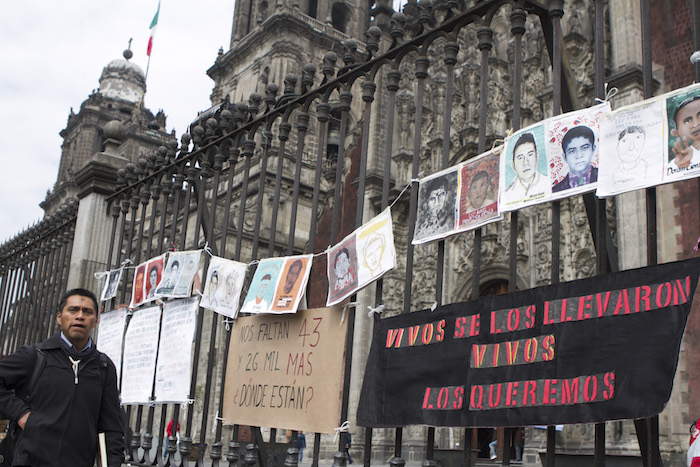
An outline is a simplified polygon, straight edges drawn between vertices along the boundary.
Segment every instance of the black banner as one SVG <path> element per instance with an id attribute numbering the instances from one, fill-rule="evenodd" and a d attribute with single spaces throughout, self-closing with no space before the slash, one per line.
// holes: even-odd
<path id="1" fill-rule="evenodd" d="M 591 278 L 463 303 L 382 319 L 375 327 L 358 409 L 357 424 L 370 427 L 394 427 L 410 425 L 452 426 L 515 426 L 583 423 L 648 417 L 660 413 L 670 396 L 682 337 L 697 285 L 700 260 L 694 259 Z"/>

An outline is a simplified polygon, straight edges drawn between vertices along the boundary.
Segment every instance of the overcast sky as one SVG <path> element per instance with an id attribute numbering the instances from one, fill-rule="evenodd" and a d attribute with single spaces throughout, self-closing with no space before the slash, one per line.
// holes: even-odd
<path id="1" fill-rule="evenodd" d="M 82 102 L 98 87 L 102 70 L 111 60 L 120 58 L 132 37 L 133 62 L 147 70 L 146 48 L 150 35 L 149 26 L 157 9 L 158 0 L 34 0 L 5 2 L 0 20 L 0 126 L 3 130 L 0 157 L 3 173 L 0 185 L 0 244 L 43 217 L 39 204 L 56 181 L 62 141 L 58 133 L 65 128 L 71 107 L 77 113 Z M 234 0 L 162 0 L 148 77 L 145 105 L 155 113 L 162 108 L 167 116 L 167 132 L 175 129 L 179 137 L 199 112 L 209 107 L 213 82 L 205 73 L 213 65 L 220 47 L 228 51 L 232 24 Z M 406 1 L 394 0 L 395 8 Z"/>
<path id="2" fill-rule="evenodd" d="M 65 128 L 71 107 L 77 113 L 81 104 L 98 85 L 102 69 L 113 59 L 120 58 L 132 37 L 133 62 L 145 69 L 147 64 L 146 48 L 150 35 L 149 26 L 157 9 L 158 0 L 74 0 L 58 2 L 54 0 L 35 0 L 4 3 L 0 24 L 0 126 L 3 130 L 0 157 L 3 173 L 0 185 L 0 243 L 43 217 L 43 211 L 38 205 L 56 180 L 62 140 L 58 133 Z M 214 83 L 205 73 L 214 62 L 220 47 L 229 50 L 234 0 L 162 0 L 148 78 L 145 105 L 155 112 L 162 108 L 167 116 L 167 131 L 175 129 L 179 137 L 200 111 L 210 107 L 209 97 Z"/>

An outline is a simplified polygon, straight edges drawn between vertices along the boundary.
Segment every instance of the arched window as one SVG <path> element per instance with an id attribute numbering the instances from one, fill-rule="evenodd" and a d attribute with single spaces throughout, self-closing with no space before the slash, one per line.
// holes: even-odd
<path id="1" fill-rule="evenodd" d="M 344 33 L 347 32 L 347 27 L 351 16 L 351 12 L 348 6 L 343 2 L 335 2 L 332 7 L 331 14 L 331 19 L 333 27 L 338 30 Z"/>

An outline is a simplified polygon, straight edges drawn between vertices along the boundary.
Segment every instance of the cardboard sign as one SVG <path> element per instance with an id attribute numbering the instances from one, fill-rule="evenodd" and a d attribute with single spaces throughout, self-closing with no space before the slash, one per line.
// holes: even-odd
<path id="1" fill-rule="evenodd" d="M 357 413 L 357 424 L 370 427 L 391 427 L 415 425 L 479 427 L 545 425 L 600 422 L 611 420 L 645 418 L 660 413 L 670 396 L 682 337 L 697 285 L 700 260 L 695 259 L 601 276 L 463 303 L 447 305 L 433 312 L 427 310 L 383 319 L 376 325 Z"/>
<path id="2" fill-rule="evenodd" d="M 324 308 L 300 311 L 294 314 L 239 317 L 233 325 L 227 366 L 223 412 L 225 423 L 329 433 L 339 426 L 347 324 L 347 319 L 341 324 L 341 310 Z"/>

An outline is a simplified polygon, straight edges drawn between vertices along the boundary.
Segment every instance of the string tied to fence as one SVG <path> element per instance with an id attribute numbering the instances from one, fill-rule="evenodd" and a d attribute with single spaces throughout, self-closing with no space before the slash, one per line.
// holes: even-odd
<path id="1" fill-rule="evenodd" d="M 383 303 L 375 307 L 369 306 L 367 306 L 368 310 L 369 308 L 368 317 L 372 317 L 373 314 L 377 314 L 379 315 L 383 312 L 385 307 Z"/>
<path id="2" fill-rule="evenodd" d="M 181 406 L 183 410 L 189 405 L 193 405 L 195 401 L 194 399 L 187 399 L 181 403 Z"/>
<path id="3" fill-rule="evenodd" d="M 595 98 L 595 102 L 604 103 L 608 102 L 618 93 L 618 89 L 617 87 L 613 87 L 608 90 L 608 83 L 604 84 L 605 99 Z"/>
<path id="4" fill-rule="evenodd" d="M 209 254 L 210 257 L 214 257 L 213 251 L 212 250 L 210 246 L 209 248 L 208 242 L 206 242 L 203 248 L 203 252 L 204 251 Z"/>
<path id="5" fill-rule="evenodd" d="M 99 271 L 94 273 L 94 278 L 96 279 L 100 279 L 110 274 L 112 272 L 110 271 Z"/>
<path id="6" fill-rule="evenodd" d="M 350 426 L 349 421 L 345 420 L 340 426 L 341 427 L 334 428 L 335 434 L 334 439 L 334 443 L 337 442 L 337 438 L 340 432 L 341 433 L 345 433 L 349 432 L 349 430 Z"/>
<path id="7" fill-rule="evenodd" d="M 226 318 L 223 319 L 223 323 L 227 332 L 230 331 L 231 327 L 231 326 L 234 322 L 234 319 L 226 317 Z"/>

